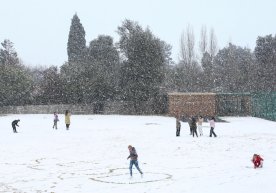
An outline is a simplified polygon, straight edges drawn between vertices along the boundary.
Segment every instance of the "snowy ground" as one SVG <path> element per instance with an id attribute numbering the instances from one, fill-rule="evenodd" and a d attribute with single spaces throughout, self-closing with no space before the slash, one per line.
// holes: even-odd
<path id="1" fill-rule="evenodd" d="M 103 193 L 183 193 L 234 193 L 275 193 L 276 165 L 276 122 L 273 122 L 251 117 L 240 118 L 224 117 L 228 122 L 224 123 L 217 123 L 215 131 L 219 137 L 215 138 L 208 137 L 209 129 L 207 122 L 203 127 L 204 137 L 192 138 L 189 134 L 188 124 L 182 122 L 181 137 L 175 138 L 175 119 L 170 117 L 148 116 L 120 116 L 72 115 L 71 119 L 72 123 L 69 131 L 65 131 L 64 116 L 60 114 L 59 130 L 52 130 L 52 123 L 53 115 L 9 115 L 0 117 L 0 174 L 0 192 L 23 192 L 88 193 L 92 192 Z M 135 146 L 139 155 L 139 164 L 144 173 L 143 179 L 134 168 L 134 179 L 129 179 L 128 162 L 128 144 Z M 250 159 L 254 153 L 258 153 L 264 157 L 264 167 L 260 169 L 253 169 Z M 21 119 L 17 134 L 12 133 L 11 122 L 17 118 Z"/>

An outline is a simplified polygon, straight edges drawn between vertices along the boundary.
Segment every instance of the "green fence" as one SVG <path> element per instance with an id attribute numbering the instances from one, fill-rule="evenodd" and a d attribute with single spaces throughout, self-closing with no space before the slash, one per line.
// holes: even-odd
<path id="1" fill-rule="evenodd" d="M 274 121 L 276 121 L 276 92 L 271 92 L 269 93 L 253 93 L 251 94 L 252 110 L 252 116 L 258 117 Z"/>

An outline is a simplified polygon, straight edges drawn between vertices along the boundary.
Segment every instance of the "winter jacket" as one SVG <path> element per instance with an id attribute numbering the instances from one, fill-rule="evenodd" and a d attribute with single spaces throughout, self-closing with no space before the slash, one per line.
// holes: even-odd
<path id="1" fill-rule="evenodd" d="M 181 124 L 179 120 L 180 119 L 176 119 L 176 128 L 181 128 Z"/>
<path id="2" fill-rule="evenodd" d="M 57 121 L 55 122 L 59 121 L 58 115 L 56 114 L 54 114 L 54 121 Z"/>
<path id="3" fill-rule="evenodd" d="M 132 147 L 130 151 L 129 150 L 130 154 L 128 157 L 129 158 L 132 160 L 137 160 L 138 156 L 138 155 L 134 147 Z"/>
<path id="4" fill-rule="evenodd" d="M 21 120 L 15 120 L 12 122 L 12 126 L 16 126 L 14 125 L 18 126 L 18 122 Z"/>
<path id="5" fill-rule="evenodd" d="M 192 129 L 196 129 L 197 127 L 195 118 L 192 118 L 192 120 L 190 126 Z"/>
<path id="6" fill-rule="evenodd" d="M 212 118 L 212 120 L 208 120 L 209 124 L 210 122 L 210 127 L 216 128 L 215 127 L 215 122 Z"/>
<path id="7" fill-rule="evenodd" d="M 263 161 L 263 157 L 262 159 L 260 155 L 256 155 L 252 160 L 252 162 L 255 164 L 253 165 L 258 165 L 262 162 L 260 161 Z"/>
<path id="8" fill-rule="evenodd" d="M 198 125 L 201 125 L 202 127 L 203 119 L 204 118 L 199 118 L 198 121 Z"/>
<path id="9" fill-rule="evenodd" d="M 65 114 L 65 124 L 70 124 L 70 118 L 71 114 L 69 112 L 66 116 Z"/>

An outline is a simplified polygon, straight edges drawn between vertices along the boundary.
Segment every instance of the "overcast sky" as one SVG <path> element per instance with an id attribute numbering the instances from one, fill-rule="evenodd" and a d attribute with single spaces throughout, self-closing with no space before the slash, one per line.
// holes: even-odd
<path id="1" fill-rule="evenodd" d="M 145 28 L 148 26 L 154 35 L 165 41 L 173 46 L 172 57 L 177 63 L 179 51 L 179 41 L 181 34 L 188 24 L 192 25 L 195 35 L 196 40 L 198 43 L 201 26 L 204 25 L 209 29 L 214 28 L 219 47 L 222 48 L 230 42 L 243 47 L 247 47 L 254 49 L 257 36 L 262 36 L 276 33 L 276 1 L 274 0 L 134 0 L 37 0 L 0 0 L 1 11 L 0 12 L 0 43 L 5 39 L 10 39 L 14 44 L 14 46 L 20 57 L 26 65 L 54 65 L 61 66 L 67 59 L 67 44 L 70 25 L 73 16 L 76 12 L 86 32 L 86 40 L 87 44 L 101 34 L 113 36 L 115 41 L 118 41 L 117 28 L 125 18 L 136 21 Z"/>

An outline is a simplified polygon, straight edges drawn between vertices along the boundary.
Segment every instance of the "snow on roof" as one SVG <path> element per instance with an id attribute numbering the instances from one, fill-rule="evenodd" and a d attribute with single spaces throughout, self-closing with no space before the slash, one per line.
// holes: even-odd
<path id="1" fill-rule="evenodd" d="M 174 92 L 172 93 L 168 93 L 168 95 L 216 95 L 216 93 L 197 93 L 193 92 L 189 93 L 179 92 Z"/>

